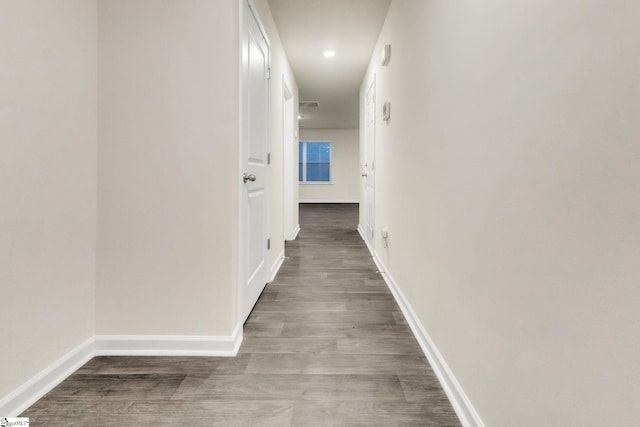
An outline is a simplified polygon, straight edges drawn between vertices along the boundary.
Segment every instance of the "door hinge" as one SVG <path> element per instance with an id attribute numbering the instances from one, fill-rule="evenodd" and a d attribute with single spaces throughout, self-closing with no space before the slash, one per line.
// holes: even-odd
<path id="1" fill-rule="evenodd" d="M 271 69 L 269 66 L 266 70 L 266 78 L 268 81 L 271 77 Z"/>
<path id="2" fill-rule="evenodd" d="M 271 163 L 271 155 L 269 152 L 267 155 L 267 164 L 270 165 Z"/>
<path id="3" fill-rule="evenodd" d="M 267 249 L 270 250 L 270 238 L 268 238 L 267 241 Z"/>

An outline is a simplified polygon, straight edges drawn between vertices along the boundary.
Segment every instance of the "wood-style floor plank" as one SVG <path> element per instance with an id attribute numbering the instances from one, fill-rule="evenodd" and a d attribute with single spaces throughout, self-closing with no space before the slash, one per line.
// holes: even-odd
<path id="1" fill-rule="evenodd" d="M 287 257 L 274 282 L 268 284 L 244 327 L 244 342 L 238 355 L 232 358 L 188 357 L 95 357 L 21 415 L 30 417 L 32 425 L 110 426 L 115 425 L 157 426 L 169 425 L 226 426 L 460 426 L 459 421 L 390 292 L 383 281 L 357 231 L 358 205 L 300 205 L 301 230 L 298 240 L 286 244 Z"/>
<path id="2" fill-rule="evenodd" d="M 285 329 L 290 325 L 308 325 L 332 323 L 350 323 L 373 324 L 380 324 L 384 325 L 391 324 L 396 324 L 396 318 L 392 312 L 373 311 L 371 312 L 357 313 L 317 312 L 253 312 L 245 325 L 248 327 L 256 323 L 269 322 L 284 322 Z"/>
<path id="3" fill-rule="evenodd" d="M 393 338 L 412 339 L 409 327 L 405 325 L 391 325 L 383 323 L 378 324 L 360 323 L 319 323 L 311 325 L 303 324 L 293 324 L 289 322 L 283 328 L 281 332 L 281 337 L 326 337 L 349 338 Z"/>
<path id="4" fill-rule="evenodd" d="M 296 403 L 292 421 L 294 426 L 390 426 L 418 426 L 423 427 L 428 426 L 439 427 L 460 426 L 459 422 L 455 415 L 439 406 L 435 406 L 427 403 L 393 402 L 316 402 L 302 401 Z"/>
<path id="5" fill-rule="evenodd" d="M 401 373 L 408 375 L 426 375 L 428 367 L 423 355 L 387 355 L 359 354 L 355 356 L 351 354 L 301 354 L 297 353 L 277 354 L 257 354 L 252 354 L 246 373 L 306 374 L 348 374 L 369 375 L 384 374 L 391 375 Z"/>
<path id="6" fill-rule="evenodd" d="M 220 375 L 216 374 L 207 379 L 193 379 L 187 378 L 173 396 L 173 400 L 210 400 L 214 399 L 237 400 L 257 400 L 262 399 L 271 400 L 350 401 L 387 401 L 392 400 L 405 401 L 402 386 L 397 376 L 393 375 L 300 375 L 292 374 L 288 375 L 266 374 Z"/>

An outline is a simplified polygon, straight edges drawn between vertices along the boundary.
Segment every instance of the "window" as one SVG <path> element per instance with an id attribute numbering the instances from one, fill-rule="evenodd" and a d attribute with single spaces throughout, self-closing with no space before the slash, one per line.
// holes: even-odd
<path id="1" fill-rule="evenodd" d="M 299 142 L 299 182 L 304 183 L 330 183 L 331 142 Z"/>

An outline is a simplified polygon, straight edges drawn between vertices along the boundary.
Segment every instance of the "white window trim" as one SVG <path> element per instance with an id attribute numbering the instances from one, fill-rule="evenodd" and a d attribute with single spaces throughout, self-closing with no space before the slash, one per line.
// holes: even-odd
<path id="1" fill-rule="evenodd" d="M 330 181 L 298 181 L 298 185 L 334 185 L 333 180 L 333 165 L 332 161 L 333 153 L 333 145 L 332 141 L 324 139 L 326 140 L 299 140 L 299 143 L 304 143 L 303 160 L 304 160 L 303 167 L 303 177 L 307 178 L 306 177 L 306 143 L 328 143 L 330 148 L 329 153 L 329 168 Z"/>

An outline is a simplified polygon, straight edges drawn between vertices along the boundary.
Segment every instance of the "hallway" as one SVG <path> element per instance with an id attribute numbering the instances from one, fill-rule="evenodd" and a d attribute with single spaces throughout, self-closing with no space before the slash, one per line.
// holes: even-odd
<path id="1" fill-rule="evenodd" d="M 358 205 L 300 205 L 301 232 L 297 240 L 287 243 L 287 258 L 274 282 L 267 286 L 245 326 L 243 346 L 236 358 L 172 357 L 96 357 L 24 413 L 34 425 L 236 425 L 301 425 L 458 426 L 458 420 L 383 280 L 379 276 L 367 250 L 356 230 Z"/>

